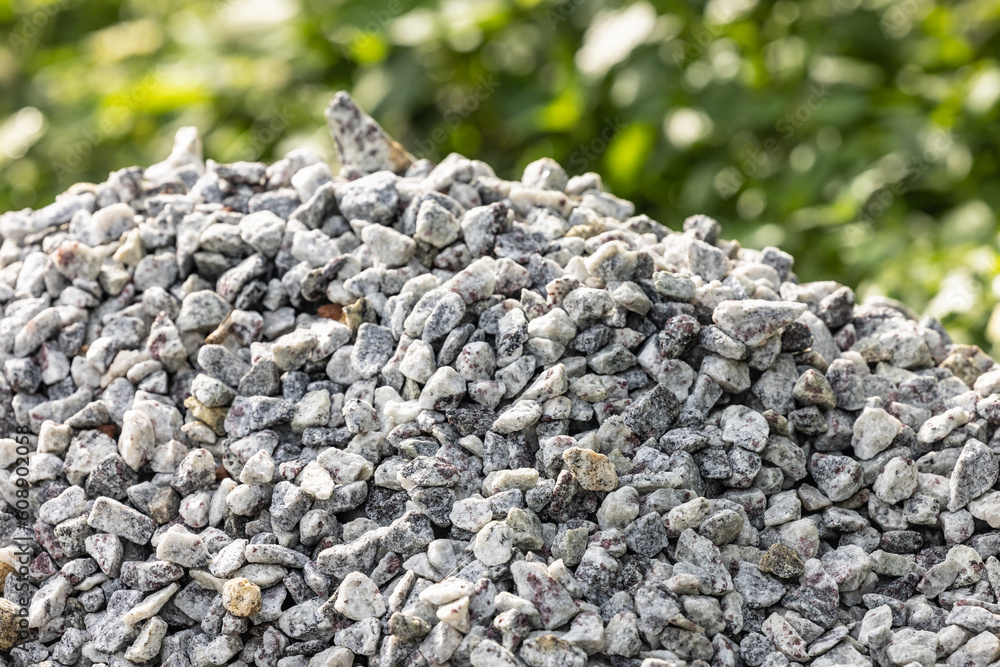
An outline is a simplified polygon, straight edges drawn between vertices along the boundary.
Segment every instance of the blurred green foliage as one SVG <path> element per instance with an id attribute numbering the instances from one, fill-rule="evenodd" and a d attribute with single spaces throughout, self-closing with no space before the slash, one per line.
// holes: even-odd
<path id="1" fill-rule="evenodd" d="M 1000 352 L 1000 313 L 990 321 L 1000 294 L 996 212 L 1000 203 L 997 136 L 1000 93 L 1000 3 L 995 0 L 781 0 L 771 3 L 743 0 L 613 2 L 609 0 L 170 0 L 1 0 L 0 10 L 0 209 L 41 206 L 77 180 L 99 181 L 121 165 L 154 163 L 168 153 L 176 127 L 196 124 L 202 131 L 207 156 L 222 161 L 272 159 L 304 145 L 332 156 L 322 112 L 333 90 L 347 89 L 395 136 L 420 156 L 439 159 L 452 150 L 488 161 L 504 177 L 517 178 L 526 162 L 551 154 L 572 172 L 599 171 L 612 192 L 637 201 L 639 209 L 673 228 L 695 211 L 712 215 L 747 246 L 778 245 L 796 255 L 802 280 L 837 279 L 865 294 L 884 293 L 941 317 L 957 337 Z"/>

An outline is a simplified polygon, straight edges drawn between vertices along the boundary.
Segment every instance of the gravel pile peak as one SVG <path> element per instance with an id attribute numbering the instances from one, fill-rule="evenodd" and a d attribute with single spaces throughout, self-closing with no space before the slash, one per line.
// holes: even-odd
<path id="1" fill-rule="evenodd" d="M 550 158 L 530 163 L 519 181 L 504 180 L 485 163 L 452 154 L 436 165 L 411 155 L 341 92 L 326 112 L 342 165 L 337 172 L 311 152 L 294 151 L 272 165 L 205 161 L 196 129 L 181 129 L 170 157 L 153 166 L 120 169 L 101 184 L 76 184 L 49 206 L 0 216 L 0 388 L 7 439 L 0 440 L 0 577 L 0 665 L 133 665 L 275 667 L 409 666 L 652 667 L 920 666 L 985 667 L 1000 659 L 1000 518 L 996 427 L 1000 420 L 1000 367 L 976 347 L 953 344 L 940 324 L 886 298 L 856 305 L 853 290 L 831 281 L 799 283 L 790 256 L 777 248 L 748 249 L 720 237 L 720 224 L 704 215 L 662 225 L 604 190 L 595 172 L 571 177 Z"/>

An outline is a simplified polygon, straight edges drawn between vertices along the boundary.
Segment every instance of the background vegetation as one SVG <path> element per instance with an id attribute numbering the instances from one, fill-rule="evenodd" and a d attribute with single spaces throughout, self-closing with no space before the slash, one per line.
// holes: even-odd
<path id="1" fill-rule="evenodd" d="M 572 172 L 599 171 L 612 191 L 637 201 L 640 209 L 673 228 L 694 211 L 708 213 L 748 247 L 777 244 L 796 254 L 802 280 L 834 278 L 866 293 L 885 293 L 942 318 L 957 337 L 1000 352 L 1000 289 L 996 213 L 1000 198 L 997 139 L 1000 90 L 1000 4 L 995 0 L 940 2 L 933 0 L 674 0 L 626 3 L 605 0 L 257 0 L 0 0 L 0 209 L 41 206 L 77 180 L 99 181 L 121 165 L 154 163 L 167 153 L 177 126 L 201 127 L 207 155 L 222 161 L 272 159 L 299 145 L 332 154 L 321 113 L 333 90 L 346 88 L 414 153 L 437 159 L 452 151 L 483 158 L 511 179 L 533 158 L 551 154 Z"/>

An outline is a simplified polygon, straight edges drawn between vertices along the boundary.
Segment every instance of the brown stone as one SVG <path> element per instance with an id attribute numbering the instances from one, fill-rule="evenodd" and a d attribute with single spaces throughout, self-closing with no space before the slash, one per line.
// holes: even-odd
<path id="1" fill-rule="evenodd" d="M 577 237 L 587 239 L 602 233 L 608 229 L 603 223 L 597 222 L 598 223 L 584 224 L 579 224 L 572 227 L 565 234 L 566 237 Z"/>
<path id="2" fill-rule="evenodd" d="M 616 489 L 618 484 L 618 476 L 613 462 L 606 456 L 588 449 L 572 447 L 563 452 L 563 460 L 583 489 L 593 491 L 612 491 Z"/>
<path id="3" fill-rule="evenodd" d="M 797 577 L 803 573 L 804 565 L 797 551 L 780 543 L 775 543 L 765 552 L 760 561 L 759 568 L 762 572 L 770 573 L 781 578 L 786 579 Z"/>
<path id="4" fill-rule="evenodd" d="M 0 561 L 0 590 L 2 590 L 4 586 L 6 579 L 7 575 L 17 570 L 14 567 L 8 563 Z"/>
<path id="5" fill-rule="evenodd" d="M 202 421 L 210 427 L 217 435 L 222 436 L 226 435 L 224 424 L 229 408 L 217 407 L 207 407 L 192 396 L 190 396 L 184 400 L 184 406 L 189 409 L 196 418 Z"/>
<path id="6" fill-rule="evenodd" d="M 205 338 L 205 344 L 223 344 L 231 331 L 232 327 L 232 312 L 230 312 L 220 323 L 216 329 Z"/>
<path id="7" fill-rule="evenodd" d="M 150 500 L 148 506 L 148 514 L 157 524 L 162 525 L 171 521 L 177 517 L 180 504 L 180 496 L 173 488 L 166 486 L 159 488 Z"/>
<path id="8" fill-rule="evenodd" d="M 378 314 L 365 297 L 361 297 L 354 303 L 343 308 L 344 322 L 356 335 L 361 323 L 376 323 L 380 320 Z"/>
<path id="9" fill-rule="evenodd" d="M 18 613 L 21 609 L 18 605 L 6 599 L 0 598 L 0 651 L 8 651 L 12 648 L 20 641 L 21 637 L 18 632 L 22 618 L 27 624 L 27 616 L 21 617 Z"/>
<path id="10" fill-rule="evenodd" d="M 252 617 L 260 611 L 262 604 L 261 590 L 257 585 L 244 578 L 234 578 L 227 581 L 222 590 L 223 604 L 227 611 L 239 617 Z"/>
<path id="11" fill-rule="evenodd" d="M 343 308 L 340 304 L 328 303 L 318 307 L 317 314 L 321 317 L 341 321 L 343 320 Z"/>
<path id="12" fill-rule="evenodd" d="M 980 369 L 976 365 L 974 361 L 968 356 L 963 354 L 952 353 L 939 364 L 939 367 L 950 371 L 968 385 L 972 386 L 981 373 Z"/>

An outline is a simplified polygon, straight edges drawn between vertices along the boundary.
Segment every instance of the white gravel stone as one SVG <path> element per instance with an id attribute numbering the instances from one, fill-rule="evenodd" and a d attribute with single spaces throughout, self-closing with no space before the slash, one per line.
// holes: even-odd
<path id="1" fill-rule="evenodd" d="M 359 572 L 352 572 L 341 582 L 334 607 L 337 611 L 349 619 L 356 621 L 381 617 L 385 612 L 385 603 L 379 589 L 371 579 Z"/>
<path id="2" fill-rule="evenodd" d="M 474 553 L 476 558 L 486 566 L 496 566 L 505 564 L 510 560 L 512 553 L 512 536 L 509 527 L 503 521 L 491 521 L 478 531 L 475 538 Z"/>
<path id="3" fill-rule="evenodd" d="M 901 422 L 881 408 L 873 407 L 866 407 L 855 422 L 852 437 L 852 444 L 855 453 L 860 459 L 865 460 L 871 459 L 889 447 L 902 430 L 903 426 Z"/>
<path id="4" fill-rule="evenodd" d="M 896 504 L 910 497 L 917 488 L 917 479 L 918 469 L 912 460 L 901 457 L 895 457 L 887 462 L 877 477 L 872 488 L 875 494 L 882 500 L 890 504 Z"/>
<path id="5" fill-rule="evenodd" d="M 936 442 L 944 438 L 956 428 L 965 424 L 970 420 L 970 414 L 958 406 L 950 409 L 939 415 L 932 417 L 923 423 L 917 435 L 918 441 L 922 443 L 931 443 Z"/>
<path id="6" fill-rule="evenodd" d="M 416 244 L 413 239 L 391 228 L 376 224 L 371 224 L 364 228 L 361 235 L 362 241 L 370 247 L 374 255 L 381 263 L 390 268 L 404 266 L 411 260 L 416 249 Z"/>

